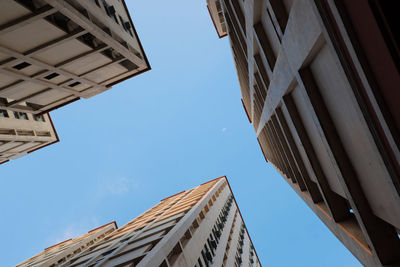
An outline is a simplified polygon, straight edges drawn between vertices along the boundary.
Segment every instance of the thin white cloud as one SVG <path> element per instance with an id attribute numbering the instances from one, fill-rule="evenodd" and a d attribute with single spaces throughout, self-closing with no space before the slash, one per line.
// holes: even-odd
<path id="1" fill-rule="evenodd" d="M 82 235 L 86 233 L 90 230 L 99 226 L 100 224 L 97 218 L 93 216 L 89 218 L 87 218 L 79 222 L 76 222 L 69 225 L 58 235 L 54 238 L 50 238 L 49 242 L 47 242 L 51 245 L 49 246 L 54 245 L 67 240 L 75 238 Z"/>
<path id="2" fill-rule="evenodd" d="M 126 177 L 127 176 L 108 176 L 100 179 L 98 184 L 94 188 L 94 195 L 96 199 L 97 199 L 109 196 L 114 196 L 123 195 L 128 193 L 137 188 L 138 188 L 138 184 L 137 183 L 134 179 Z"/>
<path id="3" fill-rule="evenodd" d="M 109 193 L 113 195 L 121 195 L 127 193 L 133 189 L 137 188 L 138 186 L 134 181 L 129 179 L 126 177 L 120 177 L 118 178 L 113 180 L 108 183 L 106 188 L 108 192 Z"/>
<path id="4" fill-rule="evenodd" d="M 227 128 L 223 128 L 222 127 L 221 132 L 226 132 L 227 130 Z"/>
<path id="5" fill-rule="evenodd" d="M 73 224 L 74 225 L 70 225 L 59 235 L 61 236 L 56 237 L 54 242 L 51 243 L 57 244 L 66 240 L 71 239 L 72 239 L 83 234 L 84 232 L 84 230 L 79 228 L 77 225 Z"/>

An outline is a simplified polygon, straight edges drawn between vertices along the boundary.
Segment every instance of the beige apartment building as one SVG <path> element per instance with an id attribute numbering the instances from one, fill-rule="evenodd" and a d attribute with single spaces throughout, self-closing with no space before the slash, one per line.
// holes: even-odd
<path id="1" fill-rule="evenodd" d="M 110 89 L 113 85 L 149 70 L 150 66 L 134 27 L 124 0 L 2 0 L 0 12 L 0 110 L 8 110 L 9 114 L 18 113 L 31 113 L 27 117 L 44 114 L 82 98 L 88 98 Z M 10 133 L 6 139 L 21 142 L 20 138 L 12 139 L 13 136 L 20 136 L 7 129 L 19 128 L 35 133 L 40 124 L 35 122 L 19 121 L 0 119 L 1 135 Z M 12 151 L 1 156 L 1 162 L 9 159 Z M 27 149 L 17 150 L 23 152 L 41 146 L 26 145 Z M 47 121 L 51 121 L 48 115 L 43 115 Z M 46 144 L 52 143 L 42 138 Z M 40 127 L 50 126 L 42 123 Z M 3 144 L 4 147 L 13 146 Z M 55 133 L 53 128 L 50 132 Z M 53 138 L 57 135 L 51 134 Z"/>
<path id="2" fill-rule="evenodd" d="M 111 223 L 101 226 L 88 232 L 88 233 L 73 239 L 69 239 L 44 249 L 44 251 L 24 262 L 16 266 L 56 266 L 60 264 L 73 255 L 77 254 L 91 246 L 96 244 L 118 228 L 116 222 L 111 222 Z"/>
<path id="3" fill-rule="evenodd" d="M 219 37 L 228 34 L 239 80 L 244 108 L 256 132 L 264 157 L 281 173 L 284 178 L 341 242 L 366 266 L 400 266 L 400 241 L 399 237 L 400 221 L 400 114 L 399 35 L 395 28 L 397 20 L 395 1 L 359 0 L 207 0 L 208 7 Z"/>
<path id="4" fill-rule="evenodd" d="M 7 162 L 11 159 L 15 159 L 39 149 L 59 141 L 57 134 L 50 117 L 48 114 L 36 115 L 24 112 L 12 111 L 0 109 L 0 164 Z"/>
<path id="5" fill-rule="evenodd" d="M 116 0 L 90 0 L 86 1 L 68 0 L 3 0 L 0 12 L 0 107 L 4 109 L 38 114 L 49 111 L 82 98 L 88 98 L 110 89 L 115 84 L 150 69 L 147 59 L 134 28 L 132 21 L 124 1 Z"/>
<path id="6" fill-rule="evenodd" d="M 209 267 L 214 266 L 237 267 L 241 266 L 252 267 L 261 267 L 258 257 L 226 177 L 220 177 L 188 190 L 183 191 L 162 200 L 156 205 L 118 229 L 114 222 L 91 231 L 83 236 L 65 241 L 46 249 L 41 253 L 21 263 L 17 267 L 40 266 L 131 266 L 166 267 L 170 266 L 189 267 Z"/>

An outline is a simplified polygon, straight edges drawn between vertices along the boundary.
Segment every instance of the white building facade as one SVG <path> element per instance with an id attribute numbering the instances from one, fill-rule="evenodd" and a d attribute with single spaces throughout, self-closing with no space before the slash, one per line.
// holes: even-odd
<path id="1" fill-rule="evenodd" d="M 27 112 L 38 114 L 52 110 L 82 98 L 88 98 L 109 89 L 115 84 L 150 69 L 149 65 L 131 20 L 128 10 L 124 1 L 112 0 L 97 1 L 55 0 L 3 0 L 0 12 L 0 107 L 4 109 Z"/>
<path id="2" fill-rule="evenodd" d="M 121 0 L 1 0 L 0 13 L 0 163 L 23 155 L 59 140 L 49 117 L 46 113 L 82 98 L 88 98 L 110 89 L 113 85 L 149 70 L 150 66 L 139 40 L 125 2 Z"/>
<path id="3" fill-rule="evenodd" d="M 137 266 L 166 267 L 170 266 L 189 267 L 231 266 L 260 267 L 261 265 L 226 177 L 220 177 L 189 190 L 184 191 L 163 200 L 158 204 L 118 229 L 110 230 L 101 240 L 97 240 L 81 250 L 75 249 L 76 253 L 65 253 L 63 258 L 58 257 L 56 263 L 49 255 L 48 262 L 42 262 L 33 261 L 38 255 L 17 266 L 105 266 Z M 57 250 L 57 245 L 52 249 Z M 60 246 L 66 246 L 63 242 Z M 71 245 L 74 240 L 70 240 Z"/>
<path id="4" fill-rule="evenodd" d="M 395 1 L 359 0 L 206 0 L 219 37 L 228 35 L 237 72 L 245 111 L 256 132 L 258 141 L 266 160 L 274 166 L 297 193 L 334 234 L 364 266 L 400 266 L 400 109 L 398 104 L 400 100 L 399 49 Z"/>
<path id="5" fill-rule="evenodd" d="M 12 159 L 15 159 L 30 153 L 36 150 L 55 143 L 59 141 L 57 133 L 52 122 L 51 118 L 47 113 L 39 115 L 31 114 L 26 112 L 22 112 L 0 109 L 0 164 L 4 163 Z"/>

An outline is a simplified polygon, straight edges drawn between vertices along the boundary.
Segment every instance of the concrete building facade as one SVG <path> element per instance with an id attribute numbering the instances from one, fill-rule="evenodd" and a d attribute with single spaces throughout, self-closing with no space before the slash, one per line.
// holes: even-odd
<path id="1" fill-rule="evenodd" d="M 92 230 L 88 232 L 88 233 L 73 239 L 69 239 L 57 244 L 47 248 L 42 252 L 35 256 L 17 265 L 18 266 L 57 266 L 65 262 L 75 255 L 104 239 L 105 237 L 118 228 L 115 222 L 110 223 L 102 226 Z"/>
<path id="2" fill-rule="evenodd" d="M 44 113 L 82 98 L 88 98 L 110 89 L 115 84 L 150 69 L 147 59 L 134 28 L 132 21 L 124 1 L 118 0 L 92 0 L 88 1 L 66 0 L 3 0 L 0 12 L 0 108 L 15 111 L 37 114 Z"/>
<path id="3" fill-rule="evenodd" d="M 52 122 L 51 117 L 47 114 L 37 115 L 24 112 L 11 111 L 2 109 L 0 109 L 0 164 L 4 163 L 12 159 L 18 158 L 39 149 L 59 141 L 57 133 Z"/>
<path id="4" fill-rule="evenodd" d="M 88 98 L 110 89 L 113 85 L 150 69 L 148 61 L 139 40 L 124 0 L 92 0 L 88 1 L 66 0 L 2 0 L 0 12 L 0 164 L 57 141 L 58 137 L 52 124 L 48 112 L 82 98 Z"/>
<path id="5" fill-rule="evenodd" d="M 278 170 L 297 193 L 350 251 L 366 266 L 400 266 L 400 260 L 400 153 L 399 146 L 400 112 L 399 108 L 400 90 L 398 33 L 394 29 L 396 19 L 394 1 L 359 0 L 207 0 L 211 16 L 215 24 L 221 23 L 221 13 L 229 37 L 241 89 L 243 106 L 255 130 L 264 156 Z M 219 36 L 223 35 L 223 25 L 216 27 Z"/>
<path id="6" fill-rule="evenodd" d="M 237 266 L 261 267 L 259 260 L 226 177 L 221 177 L 205 183 L 192 189 L 183 191 L 164 199 L 158 204 L 118 229 L 114 223 L 96 229 L 83 236 L 64 242 L 54 246 L 18 265 L 18 267 L 41 266 L 133 266 L 163 267 L 174 266 L 184 267 L 189 266 L 201 267 L 222 266 L 228 267 Z"/>

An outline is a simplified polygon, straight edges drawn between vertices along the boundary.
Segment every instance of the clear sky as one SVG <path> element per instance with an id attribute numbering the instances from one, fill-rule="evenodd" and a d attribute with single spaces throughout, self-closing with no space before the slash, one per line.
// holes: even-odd
<path id="1" fill-rule="evenodd" d="M 168 196 L 221 176 L 227 175 L 263 266 L 279 266 L 336 267 L 361 266 L 357 261 L 296 194 L 281 176 L 264 159 L 257 142 L 255 133 L 248 121 L 240 101 L 241 97 L 228 39 L 219 39 L 207 11 L 205 0 L 144 0 L 126 0 L 136 28 L 150 62 L 152 70 L 122 83 L 102 94 L 87 100 L 81 100 L 51 113 L 61 142 L 0 166 L 0 237 L 0 266 L 12 266 L 40 252 L 45 248 L 63 240 L 75 237 L 99 226 L 115 220 L 121 226 Z"/>

